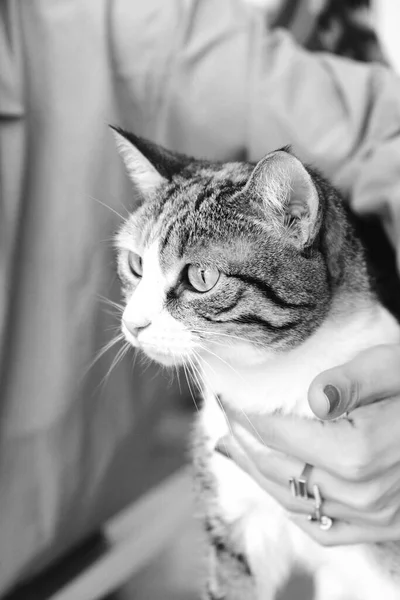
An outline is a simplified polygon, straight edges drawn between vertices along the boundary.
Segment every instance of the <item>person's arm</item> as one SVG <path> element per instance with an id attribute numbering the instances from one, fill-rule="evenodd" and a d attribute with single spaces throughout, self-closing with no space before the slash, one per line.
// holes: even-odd
<path id="1" fill-rule="evenodd" d="M 268 36 L 261 30 L 258 34 L 255 53 L 257 64 L 252 79 L 252 99 L 250 133 L 250 154 L 253 159 L 263 152 L 264 141 L 271 134 L 284 143 L 291 143 L 301 158 L 312 163 L 323 171 L 343 191 L 348 194 L 353 209 L 361 214 L 375 213 L 379 215 L 393 244 L 398 246 L 400 239 L 400 79 L 396 74 L 379 65 L 359 63 L 324 53 L 310 53 L 297 46 L 284 31 L 275 31 Z"/>
<path id="2" fill-rule="evenodd" d="M 342 190 L 349 194 L 353 208 L 360 213 L 376 212 L 384 216 L 390 206 L 391 229 L 389 233 L 393 243 L 400 237 L 394 230 L 400 230 L 400 79 L 393 73 L 380 66 L 361 64 L 324 53 L 310 53 L 297 45 L 284 30 L 267 31 L 261 14 L 238 0 L 150 0 L 145 1 L 117 0 L 112 7 L 112 46 L 117 85 L 127 113 L 137 114 L 140 108 L 141 121 L 123 123 L 138 132 L 177 150 L 214 159 L 241 157 L 257 160 L 269 151 L 290 143 L 301 159 L 310 161 L 332 179 Z"/>

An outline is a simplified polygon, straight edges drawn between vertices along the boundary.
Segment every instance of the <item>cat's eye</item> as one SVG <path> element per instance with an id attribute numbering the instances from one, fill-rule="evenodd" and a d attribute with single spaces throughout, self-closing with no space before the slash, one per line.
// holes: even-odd
<path id="1" fill-rule="evenodd" d="M 206 292 L 210 290 L 215 286 L 219 279 L 220 273 L 218 269 L 214 267 L 205 268 L 194 265 L 189 265 L 188 268 L 187 275 L 189 283 L 199 292 Z"/>
<path id="2" fill-rule="evenodd" d="M 130 270 L 133 275 L 137 277 L 141 277 L 143 272 L 142 265 L 142 258 L 137 254 L 133 252 L 129 252 L 128 258 L 128 262 Z"/>

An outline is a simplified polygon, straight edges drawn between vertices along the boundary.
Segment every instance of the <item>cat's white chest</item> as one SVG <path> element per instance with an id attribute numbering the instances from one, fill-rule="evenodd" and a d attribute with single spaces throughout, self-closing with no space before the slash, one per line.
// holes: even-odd
<path id="1" fill-rule="evenodd" d="M 224 403 L 237 410 L 247 412 L 253 416 L 270 414 L 277 410 L 284 414 L 313 417 L 308 404 L 307 395 L 310 384 L 317 375 L 323 371 L 351 360 L 361 351 L 376 345 L 400 342 L 400 326 L 387 310 L 378 305 L 371 305 L 360 311 L 355 315 L 329 318 L 324 325 L 300 347 L 284 354 L 267 356 L 257 364 L 246 364 L 245 347 L 242 364 L 237 360 L 231 363 L 214 355 L 204 353 L 203 367 L 208 396 L 219 395 Z M 214 429 L 211 423 L 207 424 Z"/>
<path id="2" fill-rule="evenodd" d="M 203 365 L 207 387 L 201 420 L 212 448 L 221 437 L 229 432 L 229 425 L 215 396 L 220 395 L 223 402 L 235 409 L 250 413 L 252 422 L 256 425 L 258 416 L 266 415 L 278 409 L 282 412 L 312 418 L 312 414 L 308 405 L 307 392 L 311 382 L 322 371 L 350 360 L 361 351 L 369 347 L 385 343 L 398 343 L 400 339 L 400 326 L 384 308 L 376 306 L 359 314 L 356 319 L 328 322 L 300 348 L 281 358 L 273 358 L 255 366 L 233 367 L 215 357 L 207 356 Z M 285 512 L 276 501 L 267 495 L 248 475 L 244 473 L 231 461 L 215 453 L 211 467 L 217 482 L 219 504 L 227 521 L 232 523 L 244 542 L 257 573 L 261 590 L 266 571 L 262 566 L 273 560 L 277 580 L 283 581 L 291 564 L 303 556 L 307 557 L 308 566 L 312 570 L 331 565 L 347 591 L 354 585 L 355 599 L 375 600 L 378 589 L 385 589 L 387 600 L 398 597 L 391 581 L 377 570 L 362 547 L 322 549 L 308 538 L 289 521 Z M 346 577 L 350 560 L 355 566 L 354 583 Z M 364 574 L 363 592 L 357 577 L 360 573 Z"/>

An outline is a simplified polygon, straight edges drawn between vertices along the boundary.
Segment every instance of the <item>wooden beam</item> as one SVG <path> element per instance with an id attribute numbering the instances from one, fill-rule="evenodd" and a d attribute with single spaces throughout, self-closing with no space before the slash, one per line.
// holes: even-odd
<path id="1" fill-rule="evenodd" d="M 189 468 L 185 468 L 170 477 L 106 523 L 104 529 L 106 537 L 110 544 L 110 549 L 92 565 L 51 597 L 50 600 L 97 600 L 119 588 L 154 559 L 175 535 L 178 529 L 193 516 L 194 509 L 193 505 L 192 480 Z"/>

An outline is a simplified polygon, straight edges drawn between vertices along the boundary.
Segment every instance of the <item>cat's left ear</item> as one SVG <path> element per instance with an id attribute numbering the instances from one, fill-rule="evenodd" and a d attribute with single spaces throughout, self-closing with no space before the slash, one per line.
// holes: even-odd
<path id="1" fill-rule="evenodd" d="M 129 176 L 133 183 L 136 190 L 142 198 L 144 200 L 150 197 L 154 191 L 164 184 L 171 180 L 174 175 L 183 169 L 186 157 L 169 151 L 156 144 L 134 134 L 117 127 L 110 126 L 115 136 L 117 148 L 123 160 Z"/>
<path id="2" fill-rule="evenodd" d="M 246 186 L 246 190 L 257 202 L 261 201 L 265 210 L 268 222 L 281 236 L 301 248 L 312 243 L 318 230 L 319 218 L 319 202 L 318 193 L 311 176 L 301 162 L 287 149 L 272 152 L 261 160 L 256 166 Z"/>

